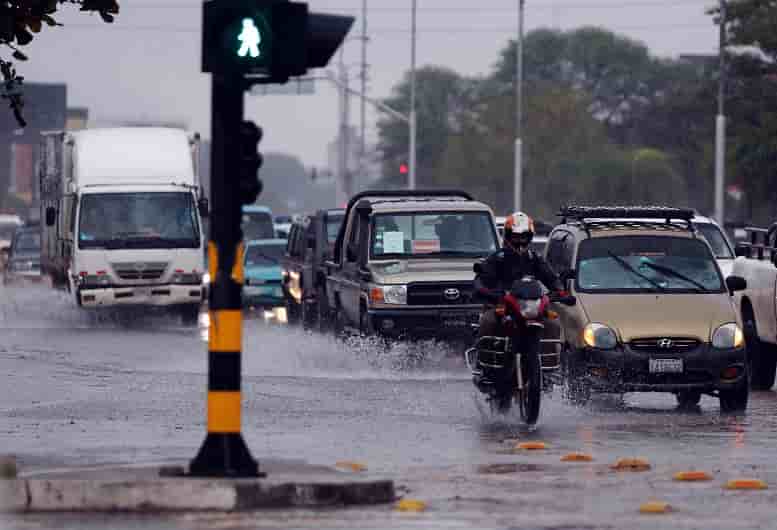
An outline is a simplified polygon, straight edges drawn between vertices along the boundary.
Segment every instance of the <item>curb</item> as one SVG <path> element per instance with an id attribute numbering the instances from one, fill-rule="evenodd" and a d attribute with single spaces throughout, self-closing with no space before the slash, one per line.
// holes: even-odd
<path id="1" fill-rule="evenodd" d="M 221 480 L 172 478 L 132 482 L 128 481 L 53 479 L 22 479 L 0 480 L 0 512 L 139 512 L 210 511 L 245 511 L 270 508 L 327 507 L 389 503 L 396 500 L 393 480 L 347 482 L 329 481 L 304 483 L 290 482 L 272 482 L 251 479 Z"/>

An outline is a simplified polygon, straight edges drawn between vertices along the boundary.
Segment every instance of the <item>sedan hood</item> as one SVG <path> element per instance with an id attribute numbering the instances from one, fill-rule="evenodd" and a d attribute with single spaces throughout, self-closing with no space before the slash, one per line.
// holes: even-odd
<path id="1" fill-rule="evenodd" d="M 381 284 L 405 284 L 413 282 L 427 282 L 470 281 L 474 280 L 474 272 L 473 267 L 475 260 L 471 259 L 464 260 L 456 259 L 418 259 L 416 260 L 396 260 L 370 263 L 369 267 L 375 282 Z"/>
<path id="2" fill-rule="evenodd" d="M 683 294 L 600 294 L 578 293 L 578 302 L 585 312 L 590 322 L 596 322 L 612 327 L 624 343 L 636 338 L 661 337 L 679 337 L 696 338 L 704 342 L 709 342 L 712 332 L 721 324 L 736 321 L 735 313 L 730 297 L 725 293 Z"/>

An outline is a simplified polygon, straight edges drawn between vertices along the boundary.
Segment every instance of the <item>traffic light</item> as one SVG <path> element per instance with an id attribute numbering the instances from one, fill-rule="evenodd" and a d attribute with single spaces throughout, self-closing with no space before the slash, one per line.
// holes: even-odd
<path id="1" fill-rule="evenodd" d="M 243 121 L 240 128 L 239 140 L 240 148 L 240 154 L 238 174 L 238 185 L 239 197 L 241 204 L 253 204 L 261 192 L 263 187 L 261 180 L 258 177 L 258 172 L 263 162 L 263 157 L 258 151 L 258 145 L 262 138 L 263 132 L 261 128 L 251 121 Z"/>
<path id="2" fill-rule="evenodd" d="M 401 163 L 399 167 L 399 170 L 400 174 L 404 175 L 408 174 L 408 168 L 407 164 L 403 163 Z"/>
<path id="3" fill-rule="evenodd" d="M 238 75 L 250 74 L 259 76 L 273 82 L 285 82 L 289 77 L 305 75 L 308 69 L 325 66 L 344 39 L 354 21 L 354 17 L 309 13 L 307 4 L 282 0 L 210 0 L 203 3 L 203 72 Z"/>

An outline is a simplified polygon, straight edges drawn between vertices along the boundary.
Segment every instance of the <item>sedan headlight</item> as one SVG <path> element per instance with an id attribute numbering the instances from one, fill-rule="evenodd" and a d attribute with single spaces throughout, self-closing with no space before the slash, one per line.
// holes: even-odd
<path id="1" fill-rule="evenodd" d="M 407 285 L 373 285 L 370 290 L 370 302 L 373 303 L 384 304 L 403 305 L 407 304 Z"/>
<path id="2" fill-rule="evenodd" d="M 617 337 L 614 331 L 609 327 L 603 324 L 595 323 L 590 323 L 583 329 L 583 340 L 587 347 L 602 349 L 614 349 L 617 345 Z"/>
<path id="3" fill-rule="evenodd" d="M 712 346 L 717 349 L 727 349 L 738 348 L 744 345 L 744 336 L 742 331 L 736 323 L 727 323 L 717 328 L 712 335 Z"/>

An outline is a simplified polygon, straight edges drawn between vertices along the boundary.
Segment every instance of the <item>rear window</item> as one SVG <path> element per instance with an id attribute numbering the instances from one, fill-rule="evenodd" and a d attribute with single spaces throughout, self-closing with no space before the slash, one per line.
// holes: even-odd
<path id="1" fill-rule="evenodd" d="M 284 244 L 273 244 L 271 245 L 253 245 L 249 246 L 246 252 L 245 263 L 246 266 L 273 265 L 278 265 L 284 254 L 286 245 Z"/>

